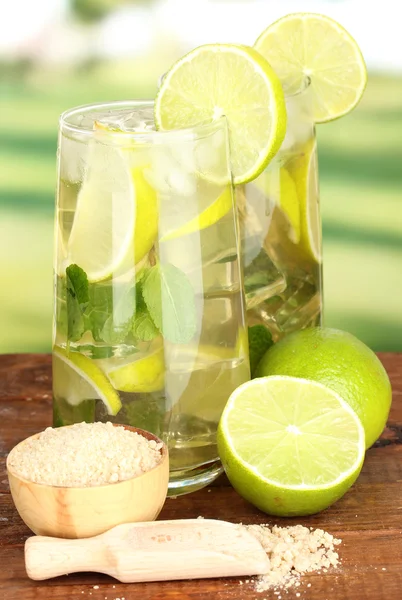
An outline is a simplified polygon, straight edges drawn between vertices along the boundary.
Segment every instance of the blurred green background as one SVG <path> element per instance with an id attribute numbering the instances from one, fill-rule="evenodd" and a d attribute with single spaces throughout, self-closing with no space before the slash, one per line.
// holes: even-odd
<path id="1" fill-rule="evenodd" d="M 314 10 L 333 16 L 355 35 L 367 59 L 369 70 L 369 83 L 363 100 L 354 112 L 341 120 L 318 127 L 324 245 L 325 324 L 351 331 L 376 350 L 402 350 L 402 51 L 399 66 L 370 32 L 370 13 L 366 3 L 355 0 L 294 3 L 285 0 L 269 3 L 258 0 L 130 0 L 41 0 L 31 5 L 23 0 L 15 0 L 0 27 L 0 162 L 0 250 L 2 259 L 0 266 L 0 352 L 45 352 L 51 349 L 53 222 L 58 115 L 71 106 L 96 101 L 154 97 L 158 77 L 176 58 L 198 44 L 211 41 L 237 41 L 251 44 L 263 27 L 282 15 L 295 10 Z M 17 16 L 24 7 L 26 24 L 21 26 Z M 358 13 L 364 6 L 365 22 L 358 21 Z M 225 15 L 230 15 L 230 23 L 225 23 Z"/>

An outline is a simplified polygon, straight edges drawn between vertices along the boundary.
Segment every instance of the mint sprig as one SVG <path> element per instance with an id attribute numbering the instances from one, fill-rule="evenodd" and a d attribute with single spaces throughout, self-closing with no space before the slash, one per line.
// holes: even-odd
<path id="1" fill-rule="evenodd" d="M 112 345 L 122 343 L 127 340 L 131 344 L 140 341 L 150 341 L 162 334 L 165 339 L 174 343 L 188 343 L 194 336 L 196 329 L 195 295 L 191 283 L 185 273 L 173 265 L 156 265 L 146 270 L 139 281 L 121 284 L 111 282 L 90 283 L 84 270 L 77 265 L 73 264 L 66 269 L 67 315 L 67 330 L 68 340 L 75 342 L 80 340 L 86 331 L 91 332 L 95 341 Z"/>

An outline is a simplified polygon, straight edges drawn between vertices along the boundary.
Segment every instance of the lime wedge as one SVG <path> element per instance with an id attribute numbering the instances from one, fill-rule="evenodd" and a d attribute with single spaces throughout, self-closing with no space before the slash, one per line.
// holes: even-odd
<path id="1" fill-rule="evenodd" d="M 266 169 L 256 180 L 254 184 L 283 211 L 289 221 L 291 226 L 291 230 L 290 234 L 292 242 L 296 244 L 299 242 L 301 233 L 300 214 L 299 200 L 295 182 L 284 167 L 281 167 L 279 171 L 276 167 L 274 170 Z"/>
<path id="2" fill-rule="evenodd" d="M 233 206 L 232 190 L 231 186 L 227 186 L 217 199 L 196 217 L 191 220 L 187 223 L 179 228 L 169 232 L 162 237 L 160 241 L 165 241 L 177 238 L 198 231 L 205 229 L 216 223 L 228 213 Z"/>
<path id="3" fill-rule="evenodd" d="M 245 383 L 233 392 L 223 412 L 218 431 L 218 450 L 229 479 L 235 488 L 242 496 L 267 513 L 283 516 L 293 516 L 313 514 L 326 508 L 341 497 L 358 477 L 363 463 L 365 451 L 365 434 L 359 419 L 349 405 L 336 393 L 321 384 L 293 377 L 274 376 L 255 379 Z"/>
<path id="4" fill-rule="evenodd" d="M 84 355 L 77 352 L 69 352 L 58 346 L 54 346 L 53 351 L 53 382 L 55 396 L 65 399 L 70 404 L 75 406 L 88 399 L 101 399 L 107 410 L 108 414 L 112 415 L 116 415 L 122 407 L 121 402 L 118 394 L 111 384 L 106 376 L 100 368 L 90 359 Z"/>
<path id="5" fill-rule="evenodd" d="M 161 390 L 164 386 L 165 365 L 164 362 L 164 349 L 162 345 L 148 355 L 138 354 L 138 358 L 119 366 L 108 369 L 108 376 L 116 389 L 126 392 L 139 393 L 149 393 Z"/>
<path id="6" fill-rule="evenodd" d="M 228 122 L 230 142 L 232 171 L 235 185 L 254 179 L 265 167 L 278 150 L 284 138 L 286 127 L 286 111 L 283 92 L 279 79 L 268 63 L 258 52 L 245 46 L 226 44 L 212 44 L 198 47 L 174 64 L 163 80 L 155 102 L 155 123 L 158 129 L 168 130 L 185 128 L 225 116 Z"/>
<path id="7" fill-rule="evenodd" d="M 139 262 L 150 250 L 156 237 L 158 221 L 157 200 L 156 193 L 144 177 L 144 167 L 128 168 L 128 152 L 116 147 L 100 143 L 96 141 L 92 144 L 86 175 L 78 196 L 76 211 L 67 249 L 69 263 L 75 263 L 85 270 L 90 281 L 98 281 L 106 279 L 112 275 Z"/>
<path id="8" fill-rule="evenodd" d="M 311 85 L 314 121 L 319 123 L 333 120 L 346 114 L 354 108 L 362 97 L 367 81 L 367 74 L 364 59 L 356 42 L 344 28 L 331 18 L 319 14 L 309 13 L 294 13 L 284 17 L 269 26 L 256 41 L 255 47 L 270 63 L 282 82 L 286 93 L 290 94 L 299 92 L 309 78 Z"/>
<path id="9" fill-rule="evenodd" d="M 288 171 L 295 182 L 300 210 L 300 246 L 310 258 L 319 263 L 322 263 L 322 232 L 320 215 L 320 211 L 317 205 L 319 201 L 319 197 L 317 173 L 318 173 L 316 144 L 315 140 L 309 140 L 306 144 L 303 151 L 298 154 L 295 158 L 288 162 L 287 167 Z"/>

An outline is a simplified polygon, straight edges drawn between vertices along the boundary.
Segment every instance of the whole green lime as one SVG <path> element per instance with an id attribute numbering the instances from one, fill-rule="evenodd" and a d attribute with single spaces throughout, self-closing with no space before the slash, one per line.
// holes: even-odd
<path id="1" fill-rule="evenodd" d="M 249 355 L 251 376 L 253 377 L 259 362 L 265 354 L 266 352 L 273 344 L 272 336 L 269 330 L 264 325 L 255 325 L 248 328 Z"/>
<path id="2" fill-rule="evenodd" d="M 354 336 L 344 331 L 328 328 L 309 328 L 288 335 L 269 349 L 260 362 L 256 371 L 256 377 L 272 375 L 284 375 L 312 380 L 323 384 L 338 393 L 354 410 L 360 419 L 365 430 L 366 448 L 370 447 L 380 436 L 385 426 L 389 413 L 392 396 L 390 381 L 382 364 L 372 350 Z"/>

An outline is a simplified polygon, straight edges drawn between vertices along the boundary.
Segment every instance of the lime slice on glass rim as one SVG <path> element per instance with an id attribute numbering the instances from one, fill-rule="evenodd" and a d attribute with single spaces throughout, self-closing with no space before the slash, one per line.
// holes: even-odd
<path id="1" fill-rule="evenodd" d="M 365 435 L 361 422 L 350 406 L 338 394 L 321 384 L 303 379 L 281 376 L 272 376 L 252 380 L 243 384 L 232 393 L 224 410 L 218 427 L 218 451 L 229 479 L 236 490 L 246 499 L 265 512 L 281 516 L 295 516 L 313 514 L 326 508 L 341 497 L 354 482 L 358 476 L 362 467 L 365 453 Z"/>
<path id="2" fill-rule="evenodd" d="M 137 166 L 130 169 L 128 153 L 125 149 L 94 140 L 89 155 L 85 177 L 78 195 L 73 224 L 67 247 L 68 264 L 74 263 L 80 266 L 87 274 L 89 281 L 101 281 L 129 269 L 144 258 L 153 245 L 157 234 L 158 220 L 157 194 L 144 176 L 145 167 Z"/>
<path id="3" fill-rule="evenodd" d="M 155 103 L 155 123 L 158 130 L 168 130 L 188 128 L 226 116 L 228 123 L 231 165 L 235 184 L 241 184 L 256 178 L 264 169 L 279 149 L 285 136 L 286 126 L 286 111 L 283 91 L 279 79 L 267 61 L 254 49 L 239 45 L 227 44 L 208 44 L 197 48 L 176 62 L 163 78 Z"/>
<path id="4" fill-rule="evenodd" d="M 59 346 L 54 346 L 53 351 L 53 371 L 54 393 L 56 397 L 65 399 L 70 405 L 75 406 L 88 399 L 101 400 L 104 404 L 109 415 L 117 415 L 122 406 L 120 398 L 118 394 L 111 384 L 104 372 L 89 357 L 77 352 L 68 352 Z"/>
<path id="5" fill-rule="evenodd" d="M 317 124 L 330 121 L 349 113 L 361 99 L 367 82 L 367 72 L 363 56 L 355 40 L 343 27 L 331 18 L 316 13 L 294 13 L 283 17 L 272 24 L 260 35 L 254 46 L 269 62 L 279 77 L 286 93 L 293 94 L 303 89 L 306 80 L 310 80 L 312 96 L 313 119 Z"/>

